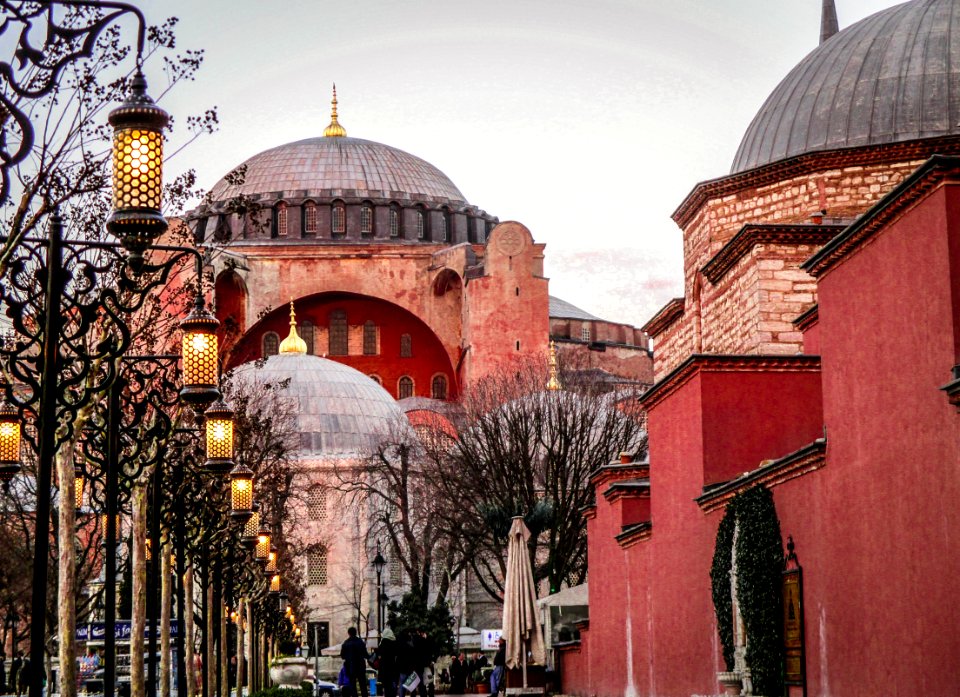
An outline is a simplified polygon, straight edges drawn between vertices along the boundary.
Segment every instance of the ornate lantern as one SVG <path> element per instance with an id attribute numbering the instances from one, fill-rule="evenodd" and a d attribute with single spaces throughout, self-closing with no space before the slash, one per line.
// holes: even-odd
<path id="1" fill-rule="evenodd" d="M 253 471 L 241 464 L 236 466 L 230 471 L 231 487 L 231 517 L 244 522 L 253 515 Z"/>
<path id="2" fill-rule="evenodd" d="M 255 552 L 256 561 L 265 565 L 267 562 L 271 544 L 270 530 L 266 523 L 262 522 L 261 527 L 258 533 L 258 537 Z"/>
<path id="3" fill-rule="evenodd" d="M 156 105 L 146 93 L 146 81 L 139 69 L 132 79 L 126 101 L 110 113 L 108 119 L 114 130 L 112 153 L 113 169 L 113 211 L 105 224 L 109 232 L 119 238 L 122 245 L 130 254 L 132 264 L 142 260 L 142 254 L 167 228 L 167 222 L 161 213 L 162 199 L 163 132 L 169 121 L 168 114 Z"/>
<path id="4" fill-rule="evenodd" d="M 251 550 L 256 548 L 258 541 L 260 526 L 260 521 L 259 504 L 254 503 L 250 517 L 245 521 L 241 542 Z"/>
<path id="5" fill-rule="evenodd" d="M 85 482 L 82 469 L 80 465 L 75 463 L 74 469 L 75 499 L 75 510 L 79 512 L 82 507 L 83 503 L 84 486 Z"/>
<path id="6" fill-rule="evenodd" d="M 281 592 L 279 596 L 279 607 L 280 611 L 286 614 L 290 611 L 288 596 L 285 592 Z"/>
<path id="7" fill-rule="evenodd" d="M 182 332 L 183 387 L 180 393 L 181 399 L 188 403 L 200 406 L 213 402 L 220 397 L 218 363 L 218 339 L 216 333 L 220 323 L 209 311 L 204 308 L 202 296 L 198 296 L 197 301 L 192 311 L 180 324 Z"/>
<path id="8" fill-rule="evenodd" d="M 265 569 L 265 572 L 269 574 L 277 572 L 277 551 L 271 551 L 268 553 L 268 557 Z"/>
<path id="9" fill-rule="evenodd" d="M 17 409 L 7 401 L 3 401 L 0 405 L 0 482 L 7 483 L 21 470 L 20 460 L 21 438 L 21 427 L 19 413 Z"/>
<path id="10" fill-rule="evenodd" d="M 272 594 L 279 594 L 281 590 L 281 579 L 280 574 L 276 574 L 271 577 L 269 591 Z"/>
<path id="11" fill-rule="evenodd" d="M 214 474 L 226 474 L 234 468 L 233 455 L 233 423 L 234 411 L 221 399 L 205 411 L 204 415 L 206 419 L 206 452 L 207 458 L 204 466 L 207 471 Z"/>

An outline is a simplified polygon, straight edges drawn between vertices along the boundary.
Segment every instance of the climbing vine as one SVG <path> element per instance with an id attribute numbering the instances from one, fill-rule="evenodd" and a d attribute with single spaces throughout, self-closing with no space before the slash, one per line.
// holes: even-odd
<path id="1" fill-rule="evenodd" d="M 733 538 L 736 520 L 733 507 L 728 506 L 718 528 L 715 551 L 711 568 L 712 594 L 716 617 L 718 631 L 722 647 L 723 656 L 727 671 L 734 670 L 734 644 L 732 614 L 732 596 L 730 580 L 730 572 L 732 565 Z"/>
<path id="2" fill-rule="evenodd" d="M 783 554 L 780 527 L 771 493 L 762 486 L 756 486 L 733 497 L 718 530 L 713 566 L 711 573 L 715 611 L 727 669 L 733 669 L 732 601 L 729 582 L 730 554 L 736 525 L 737 597 L 747 636 L 746 662 L 749 668 L 755 694 L 777 695 L 783 692 L 783 666 L 781 593 Z"/>

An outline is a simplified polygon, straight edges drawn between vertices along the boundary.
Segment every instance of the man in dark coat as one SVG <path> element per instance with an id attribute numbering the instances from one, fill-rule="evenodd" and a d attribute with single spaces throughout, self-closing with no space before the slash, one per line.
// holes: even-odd
<path id="1" fill-rule="evenodd" d="M 384 697 L 397 697 L 397 683 L 399 675 L 398 660 L 398 643 L 394 634 L 390 628 L 386 628 L 383 632 L 381 640 L 376 652 L 377 662 L 378 678 L 383 687 Z"/>
<path id="2" fill-rule="evenodd" d="M 369 657 L 364 641 L 358 637 L 356 628 L 350 627 L 348 631 L 348 639 L 342 643 L 340 656 L 344 661 L 349 687 L 349 692 L 354 695 L 362 695 L 362 697 L 368 697 L 368 687 L 366 677 L 366 662 Z M 359 692 L 356 691 L 356 682 L 359 682 Z"/>
<path id="3" fill-rule="evenodd" d="M 450 668 L 451 688 L 451 693 L 457 695 L 461 695 L 466 693 L 466 681 L 468 668 L 464 654 L 457 656 L 453 656 Z"/>
<path id="4" fill-rule="evenodd" d="M 19 671 L 23 661 L 23 655 L 22 651 L 18 651 L 14 655 L 11 665 L 9 677 L 9 688 L 11 692 L 15 692 L 17 687 L 17 679 Z"/>

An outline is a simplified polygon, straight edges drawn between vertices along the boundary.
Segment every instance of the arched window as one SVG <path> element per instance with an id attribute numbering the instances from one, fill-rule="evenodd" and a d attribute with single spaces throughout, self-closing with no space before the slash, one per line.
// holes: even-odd
<path id="1" fill-rule="evenodd" d="M 450 224 L 451 222 L 449 210 L 445 209 L 441 212 L 440 220 L 439 241 L 445 242 L 449 241 L 450 231 Z"/>
<path id="2" fill-rule="evenodd" d="M 367 377 L 369 377 L 377 384 L 382 386 L 383 382 L 381 377 L 375 374 L 372 374 Z"/>
<path id="3" fill-rule="evenodd" d="M 277 236 L 286 236 L 288 233 L 287 227 L 288 219 L 287 203 L 280 201 L 275 208 L 275 227 Z"/>
<path id="4" fill-rule="evenodd" d="M 364 323 L 363 332 L 363 354 L 370 356 L 377 355 L 377 326 L 371 319 Z"/>
<path id="5" fill-rule="evenodd" d="M 402 376 L 398 382 L 398 399 L 403 399 L 411 397 L 414 395 L 414 381 L 408 376 Z"/>
<path id="6" fill-rule="evenodd" d="M 333 204 L 332 210 L 331 227 L 331 231 L 334 236 L 344 236 L 346 231 L 345 214 L 345 206 L 342 201 L 338 201 Z"/>
<path id="7" fill-rule="evenodd" d="M 309 201 L 304 204 L 303 211 L 303 215 L 304 219 L 303 224 L 304 236 L 315 236 L 318 230 L 317 206 L 313 201 Z"/>
<path id="8" fill-rule="evenodd" d="M 265 358 L 278 354 L 279 348 L 279 336 L 274 332 L 268 332 L 263 335 L 262 344 L 262 356 Z"/>
<path id="9" fill-rule="evenodd" d="M 327 585 L 328 581 L 328 553 L 326 548 L 322 547 L 320 549 L 309 552 L 307 558 L 307 577 L 308 585 Z"/>
<path id="10" fill-rule="evenodd" d="M 407 358 L 412 357 L 412 340 L 410 334 L 402 334 L 400 340 L 400 358 Z"/>
<path id="11" fill-rule="evenodd" d="M 447 378 L 443 375 L 435 375 L 432 381 L 431 390 L 432 399 L 443 400 L 447 399 Z"/>
<path id="12" fill-rule="evenodd" d="M 304 321 L 298 331 L 299 334 L 306 344 L 307 350 L 307 354 L 311 355 L 315 355 L 315 334 L 314 325 L 309 321 Z"/>
<path id="13" fill-rule="evenodd" d="M 335 310 L 330 313 L 329 336 L 329 353 L 333 356 L 344 356 L 348 355 L 348 330 L 346 314 L 345 310 Z"/>
<path id="14" fill-rule="evenodd" d="M 361 206 L 360 213 L 360 228 L 361 236 L 371 236 L 373 233 L 373 207 L 369 203 L 365 203 Z"/>
<path id="15" fill-rule="evenodd" d="M 425 239 L 425 216 L 424 211 L 420 210 L 416 210 L 416 221 L 417 239 L 421 240 Z"/>
<path id="16" fill-rule="evenodd" d="M 231 232 L 230 227 L 227 221 L 227 216 L 223 215 L 218 215 L 214 232 L 214 239 L 219 242 L 224 242 L 230 240 L 231 236 Z"/>
<path id="17" fill-rule="evenodd" d="M 475 228 L 475 219 L 468 216 L 466 219 L 467 233 L 467 241 L 470 243 L 477 243 Z"/>
<path id="18" fill-rule="evenodd" d="M 389 213 L 390 233 L 390 237 L 394 238 L 399 237 L 400 231 L 400 208 L 395 204 L 391 204 Z"/>

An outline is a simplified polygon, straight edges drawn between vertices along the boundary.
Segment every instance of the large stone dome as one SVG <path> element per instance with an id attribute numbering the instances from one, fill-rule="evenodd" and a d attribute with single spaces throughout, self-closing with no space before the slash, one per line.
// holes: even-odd
<path id="1" fill-rule="evenodd" d="M 773 91 L 747 130 L 731 167 L 734 174 L 798 155 L 824 150 L 875 145 L 960 134 L 960 3 L 956 0 L 916 0 L 876 13 L 834 35 L 803 59 Z"/>
<path id="2" fill-rule="evenodd" d="M 267 193 L 277 193 L 284 196 L 332 198 L 338 196 L 446 203 L 466 204 L 464 196 L 444 173 L 424 160 L 394 147 L 358 138 L 325 136 L 306 139 L 278 146 L 253 156 L 242 165 L 246 170 L 244 181 L 239 185 L 231 185 L 223 178 L 212 189 L 212 200 L 217 201 L 242 194 L 250 196 Z"/>
<path id="3" fill-rule="evenodd" d="M 254 385 L 279 382 L 288 378 L 290 382 L 284 393 L 297 400 L 298 428 L 300 435 L 299 455 L 305 458 L 343 458 L 362 457 L 370 453 L 380 437 L 404 422 L 404 415 L 394 398 L 372 379 L 349 366 L 313 355 L 288 353 L 271 356 L 259 368 L 256 362 L 245 363 L 234 370 L 234 378 Z"/>

